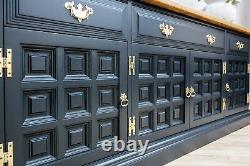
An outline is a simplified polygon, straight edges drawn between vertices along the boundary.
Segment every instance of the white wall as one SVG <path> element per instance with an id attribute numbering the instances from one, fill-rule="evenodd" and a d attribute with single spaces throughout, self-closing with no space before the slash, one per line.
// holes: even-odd
<path id="1" fill-rule="evenodd" d="M 250 28 L 250 9 L 249 11 L 250 5 L 250 1 L 248 0 L 242 0 L 240 4 L 237 5 L 237 16 L 236 23 L 238 23 L 239 24 Z"/>

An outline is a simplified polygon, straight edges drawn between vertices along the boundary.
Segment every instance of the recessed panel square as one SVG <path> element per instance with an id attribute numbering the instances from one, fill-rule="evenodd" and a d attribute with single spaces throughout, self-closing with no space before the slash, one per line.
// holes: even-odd
<path id="1" fill-rule="evenodd" d="M 213 70 L 214 74 L 220 74 L 221 72 L 221 62 L 219 61 L 214 61 Z"/>
<path id="2" fill-rule="evenodd" d="M 194 66 L 193 64 L 194 68 L 194 73 L 199 74 L 203 73 L 202 72 L 201 67 L 202 63 L 201 65 L 201 60 L 199 59 L 195 59 L 194 62 Z"/>
<path id="3" fill-rule="evenodd" d="M 158 92 L 157 90 L 158 94 L 157 97 L 158 95 L 158 99 L 166 99 L 166 86 L 162 85 L 159 85 L 158 88 Z"/>
<path id="4" fill-rule="evenodd" d="M 211 74 L 211 61 L 207 60 L 205 61 L 204 62 L 204 73 L 208 73 Z"/>
<path id="5" fill-rule="evenodd" d="M 47 59 L 48 57 L 45 53 L 44 55 L 42 54 L 39 55 L 39 54 L 35 55 L 30 55 L 30 72 L 37 73 L 35 72 L 40 73 L 46 73 L 47 68 L 47 64 L 48 60 Z"/>
<path id="6" fill-rule="evenodd" d="M 118 71 L 117 70 L 117 62 L 118 64 L 117 60 L 118 56 L 117 58 L 117 53 L 109 52 L 98 52 L 99 62 L 99 70 L 98 74 L 101 75 L 117 75 Z"/>
<path id="7" fill-rule="evenodd" d="M 176 58 L 178 59 L 174 59 L 173 64 L 173 74 L 178 74 L 176 75 L 183 74 L 184 63 L 183 65 L 182 60 L 183 59 Z"/>
<path id="8" fill-rule="evenodd" d="M 184 110 L 183 106 L 175 106 L 173 109 L 173 125 L 177 125 L 183 123 L 184 123 Z"/>
<path id="9" fill-rule="evenodd" d="M 106 139 L 110 139 L 114 137 L 114 136 L 118 136 L 117 134 L 118 128 L 117 123 L 117 119 L 104 119 L 106 120 L 102 120 L 98 121 L 99 127 L 99 140 L 101 141 Z"/>
<path id="10" fill-rule="evenodd" d="M 30 140 L 31 156 L 36 156 L 46 154 L 48 150 L 47 148 L 48 142 L 48 136 L 45 136 L 41 137 L 33 138 Z"/>
<path id="11" fill-rule="evenodd" d="M 108 106 L 112 106 L 113 104 L 113 89 L 103 89 L 99 91 L 99 105 L 102 107 Z"/>
<path id="12" fill-rule="evenodd" d="M 42 95 L 42 94 L 40 95 L 33 95 L 28 97 L 29 99 L 30 110 L 29 111 L 30 114 L 43 113 L 45 113 L 49 111 L 48 108 L 49 108 L 48 103 L 49 105 L 49 98 L 47 97 L 50 97 L 46 94 Z"/>
<path id="13" fill-rule="evenodd" d="M 206 93 L 210 93 L 210 82 L 204 82 L 203 85 L 203 92 Z"/>
<path id="14" fill-rule="evenodd" d="M 204 108 L 204 112 L 205 116 L 211 115 L 212 113 L 211 105 L 211 101 L 206 101 L 205 104 Z"/>
<path id="15" fill-rule="evenodd" d="M 151 67 L 152 63 L 151 65 L 152 61 L 150 57 L 140 57 L 139 62 L 139 70 L 140 74 L 151 74 L 151 69 L 152 71 Z"/>
<path id="16" fill-rule="evenodd" d="M 214 99 L 214 113 L 216 114 L 221 112 L 221 100 L 220 99 L 216 99 L 215 101 Z"/>
<path id="17" fill-rule="evenodd" d="M 69 104 L 70 108 L 68 109 L 72 109 L 83 108 L 84 106 L 84 100 L 85 102 L 84 96 L 84 92 L 70 92 L 69 94 L 70 106 Z"/>
<path id="18" fill-rule="evenodd" d="M 200 118 L 202 115 L 202 102 L 198 102 L 200 103 L 196 103 L 194 107 L 194 113 L 193 111 L 194 115 L 194 119 Z"/>
<path id="19" fill-rule="evenodd" d="M 182 97 L 182 87 L 181 83 L 177 84 L 174 84 L 173 87 L 173 97 Z"/>
<path id="20" fill-rule="evenodd" d="M 141 102 L 150 101 L 150 87 L 148 86 L 142 86 L 141 88 L 140 86 L 139 93 L 139 101 Z"/>
<path id="21" fill-rule="evenodd" d="M 160 59 L 159 58 L 158 63 L 157 65 L 158 69 L 157 73 L 160 74 L 167 74 L 168 75 L 169 74 L 168 69 L 169 65 L 168 67 L 168 60 L 166 59 Z"/>

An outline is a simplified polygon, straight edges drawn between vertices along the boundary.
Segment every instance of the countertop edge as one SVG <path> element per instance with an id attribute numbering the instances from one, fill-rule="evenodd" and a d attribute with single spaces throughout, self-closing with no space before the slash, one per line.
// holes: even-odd
<path id="1" fill-rule="evenodd" d="M 184 15 L 197 19 L 201 21 L 206 22 L 219 27 L 226 28 L 224 29 L 233 31 L 247 35 L 250 35 L 250 28 L 244 27 L 240 25 L 233 23 L 227 21 L 216 17 L 212 16 L 209 15 L 204 12 L 192 9 L 178 4 L 174 2 L 170 2 L 169 0 L 140 0 L 142 1 L 149 4 L 162 8 L 178 13 Z"/>

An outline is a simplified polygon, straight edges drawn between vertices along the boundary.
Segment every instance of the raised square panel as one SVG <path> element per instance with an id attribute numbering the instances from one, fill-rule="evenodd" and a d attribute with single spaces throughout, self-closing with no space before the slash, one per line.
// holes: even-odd
<path id="1" fill-rule="evenodd" d="M 232 73 L 233 71 L 233 62 L 229 61 L 227 65 L 227 67 L 228 73 Z"/>
<path id="2" fill-rule="evenodd" d="M 157 90 L 158 94 L 157 97 L 158 95 L 158 99 L 165 99 L 166 97 L 166 86 L 162 85 L 161 85 L 159 86 L 158 87 L 158 92 Z"/>
<path id="3" fill-rule="evenodd" d="M 150 101 L 150 87 L 148 86 L 142 86 L 141 88 L 140 86 L 139 93 L 139 101 L 142 102 L 146 101 Z"/>
<path id="4" fill-rule="evenodd" d="M 65 92 L 65 101 L 67 112 L 70 112 L 85 111 L 86 113 L 87 109 L 88 93 L 88 89 L 86 88 L 77 88 L 73 89 L 74 88 L 70 89 L 66 89 Z"/>
<path id="5" fill-rule="evenodd" d="M 201 83 L 197 82 L 198 83 L 194 83 L 193 86 L 194 89 L 197 95 L 200 94 L 201 89 L 200 85 L 201 87 Z"/>
<path id="6" fill-rule="evenodd" d="M 234 100 L 233 96 L 230 96 L 228 99 L 228 104 L 229 102 L 228 107 L 229 111 L 231 109 L 233 109 L 234 102 L 233 98 Z"/>
<path id="7" fill-rule="evenodd" d="M 33 138 L 30 140 L 31 156 L 33 156 L 42 155 L 47 153 L 47 152 L 48 136 L 45 136 L 41 137 Z"/>
<path id="8" fill-rule="evenodd" d="M 170 108 L 166 108 L 168 109 L 159 109 L 157 112 L 157 126 L 159 127 L 164 125 L 164 127 L 168 127 L 170 124 Z"/>
<path id="9" fill-rule="evenodd" d="M 77 124 L 79 125 L 67 126 L 66 129 L 66 137 L 65 135 L 66 141 L 65 140 L 66 146 L 66 156 L 68 156 L 76 154 L 83 152 L 87 150 L 89 150 L 89 143 L 87 138 L 90 133 L 89 132 L 88 128 L 88 124 Z"/>
<path id="10" fill-rule="evenodd" d="M 69 93 L 69 102 L 70 100 L 69 109 L 73 110 L 71 109 L 84 108 L 84 100 L 85 102 L 84 96 L 84 92 L 73 92 Z"/>
<path id="11" fill-rule="evenodd" d="M 150 57 L 140 57 L 139 62 L 139 73 L 142 74 L 150 74 L 152 73 L 151 69 L 152 71 L 151 67 L 152 65 L 152 61 Z"/>
<path id="12" fill-rule="evenodd" d="M 238 79 L 234 79 L 234 89 L 239 89 L 239 80 Z"/>
<path id="13" fill-rule="evenodd" d="M 203 85 L 203 92 L 206 93 L 210 93 L 210 82 L 204 82 Z"/>
<path id="14" fill-rule="evenodd" d="M 221 88 L 221 84 L 219 80 L 213 82 L 214 87 L 213 88 L 213 92 L 220 92 Z"/>
<path id="15" fill-rule="evenodd" d="M 42 157 L 51 156 L 55 156 L 55 134 L 54 130 L 50 131 L 47 131 L 25 135 L 25 137 L 24 141 L 25 147 L 28 147 L 27 151 L 24 152 L 27 152 L 23 155 L 27 156 L 25 158 L 29 160 L 34 160 L 34 159 L 38 160 L 42 158 Z"/>
<path id="16" fill-rule="evenodd" d="M 114 89 L 101 89 L 99 92 L 99 106 L 101 107 L 112 106 L 113 104 L 114 97 L 113 90 Z"/>
<path id="17" fill-rule="evenodd" d="M 152 127 L 152 112 L 143 112 L 145 113 L 141 113 L 139 116 L 139 127 L 141 131 L 151 131 Z"/>
<path id="18" fill-rule="evenodd" d="M 234 64 L 234 73 L 238 73 L 239 71 L 239 64 L 240 63 L 236 62 Z"/>
<path id="19" fill-rule="evenodd" d="M 207 101 L 206 103 L 205 101 L 204 112 L 205 116 L 211 115 L 212 111 L 211 105 L 211 101 Z"/>
<path id="20" fill-rule="evenodd" d="M 194 64 L 194 73 L 197 74 L 201 74 L 202 72 L 201 68 L 202 70 L 201 65 L 201 60 L 199 59 L 195 59 L 194 62 L 193 66 Z"/>
<path id="21" fill-rule="evenodd" d="M 200 103 L 196 103 L 194 106 L 194 110 L 193 115 L 194 113 L 194 119 L 197 119 L 201 117 L 202 115 L 202 102 L 198 102 Z"/>
<path id="22" fill-rule="evenodd" d="M 214 74 L 220 74 L 221 72 L 221 62 L 219 61 L 214 61 L 213 70 Z"/>
<path id="23" fill-rule="evenodd" d="M 182 84 L 181 83 L 179 84 L 174 84 L 173 87 L 173 97 L 182 97 Z"/>
<path id="24" fill-rule="evenodd" d="M 117 63 L 116 58 L 117 60 L 117 55 L 116 53 L 108 52 L 98 52 L 99 60 L 99 70 L 98 74 L 105 75 L 117 75 L 118 71 L 117 73 Z"/>
<path id="25" fill-rule="evenodd" d="M 214 113 L 216 114 L 221 112 L 221 99 L 218 99 L 214 100 Z"/>
<path id="26" fill-rule="evenodd" d="M 211 74 L 211 61 L 204 61 L 204 73 L 207 73 Z"/>
<path id="27" fill-rule="evenodd" d="M 157 64 L 158 69 L 157 73 L 160 74 L 164 74 L 168 75 L 169 73 L 169 69 L 168 60 L 166 59 L 159 59 L 158 62 L 158 66 Z"/>
<path id="28" fill-rule="evenodd" d="M 100 120 L 99 123 L 99 140 L 109 139 L 115 136 L 117 136 L 117 123 L 116 121 L 118 120 L 114 119 L 107 119 L 105 120 Z"/>
<path id="29" fill-rule="evenodd" d="M 141 128 L 149 128 L 149 116 L 147 115 L 143 115 L 145 116 L 141 116 L 140 119 Z"/>
<path id="30" fill-rule="evenodd" d="M 239 97 L 239 104 L 240 106 L 244 106 L 245 104 L 245 98 L 246 98 L 244 94 L 241 94 Z"/>
<path id="31" fill-rule="evenodd" d="M 24 81 L 30 81 L 44 79 L 42 80 L 47 79 L 51 80 L 52 78 L 53 80 L 55 79 L 51 77 L 55 77 L 55 54 L 53 49 L 49 48 L 44 48 L 28 47 L 24 47 L 23 50 L 23 65 Z"/>
<path id="32" fill-rule="evenodd" d="M 245 65 L 246 67 L 245 63 L 240 63 L 240 71 L 241 73 L 245 73 L 245 67 L 246 69 Z"/>
<path id="33" fill-rule="evenodd" d="M 36 90 L 24 91 L 24 101 L 23 99 L 24 105 L 24 121 L 23 125 L 26 126 L 41 124 L 42 122 L 46 122 L 46 123 L 50 122 L 55 121 L 56 110 L 57 106 L 56 97 L 56 91 L 54 90 L 49 89 L 45 89 L 43 90 Z"/>
<path id="34" fill-rule="evenodd" d="M 176 58 L 175 60 L 174 58 L 173 65 L 173 72 L 174 76 L 175 74 L 180 75 L 178 74 L 183 74 L 184 64 L 182 59 Z"/>
<path id="35" fill-rule="evenodd" d="M 173 109 L 173 125 L 177 125 L 183 123 L 184 123 L 184 111 L 183 106 L 175 106 Z"/>
<path id="36" fill-rule="evenodd" d="M 240 87 L 241 89 L 245 89 L 245 79 L 243 78 L 241 79 L 240 80 Z"/>
<path id="37" fill-rule="evenodd" d="M 47 95 L 33 95 L 35 96 L 31 96 L 27 97 L 29 98 L 30 111 L 28 112 L 31 114 L 41 113 L 45 113 L 49 111 L 47 109 L 49 108 L 48 103 L 49 103 L 48 99 L 49 100 Z"/>
<path id="38" fill-rule="evenodd" d="M 239 96 L 234 96 L 233 99 L 234 97 L 233 101 L 234 99 L 233 103 L 234 107 L 238 107 L 239 105 Z"/>
<path id="39" fill-rule="evenodd" d="M 69 61 L 70 65 L 69 64 L 70 68 L 70 71 L 73 71 L 85 73 L 85 61 L 83 57 L 81 56 L 78 56 L 74 57 L 69 57 Z"/>

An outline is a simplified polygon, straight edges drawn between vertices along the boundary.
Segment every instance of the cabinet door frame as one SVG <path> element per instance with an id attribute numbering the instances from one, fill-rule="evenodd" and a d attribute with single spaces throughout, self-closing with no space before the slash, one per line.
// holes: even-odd
<path id="1" fill-rule="evenodd" d="M 0 78 L 0 144 L 6 143 L 4 141 L 5 137 L 4 139 L 5 129 L 5 123 L 4 104 L 5 99 L 4 92 L 4 79 L 6 78 Z M 4 3 L 2 0 L 0 3 L 0 12 L 1 10 L 0 17 L 0 48 L 2 48 L 2 55 L 4 56 L 5 53 L 4 48 L 3 38 L 4 36 L 3 23 L 4 25 L 3 18 L 4 12 L 3 7 Z M 1 69 L 0 69 L 1 71 L 3 70 Z"/>
<path id="2" fill-rule="evenodd" d="M 244 94 L 245 101 L 245 105 L 237 108 L 232 108 L 234 109 L 229 110 L 229 106 L 230 102 L 228 97 L 229 97 L 231 92 L 225 94 L 227 101 L 227 109 L 224 113 L 224 116 L 227 116 L 235 114 L 249 109 L 248 106 L 249 104 L 246 103 L 247 97 L 247 93 L 249 93 L 249 74 L 247 73 L 249 60 L 249 56 L 243 56 L 237 55 L 227 54 L 226 58 L 227 66 L 227 72 L 225 80 L 225 84 L 228 83 L 229 83 L 230 87 L 232 90 L 233 92 L 234 87 L 231 87 L 235 85 L 231 85 L 229 80 L 230 76 L 234 76 L 234 74 L 230 74 L 229 69 L 230 65 L 229 64 L 230 61 L 234 61 L 246 63 L 244 71 L 246 74 L 245 73 L 246 78 L 245 83 L 245 96 Z M 234 70 L 234 66 L 232 66 L 233 71 Z M 244 77 L 244 75 L 242 76 L 238 76 L 240 77 Z M 245 55 L 247 55 L 246 53 Z M 240 87 L 240 84 L 239 85 Z"/>
<path id="3" fill-rule="evenodd" d="M 224 95 L 224 81 L 225 77 L 222 71 L 222 65 L 224 61 L 224 54 L 219 54 L 206 52 L 196 51 L 191 51 L 190 62 L 190 76 L 189 74 L 190 80 L 190 87 L 191 85 L 197 92 L 197 88 L 194 87 L 194 76 L 193 77 L 194 69 L 194 59 L 196 58 L 212 60 L 210 62 L 215 60 L 220 61 L 220 64 L 219 69 L 220 75 L 219 76 L 215 76 L 213 71 L 213 67 L 210 68 L 212 74 L 207 76 L 203 75 L 204 73 L 204 65 L 201 63 L 199 67 L 201 74 L 201 79 L 202 83 L 199 83 L 198 86 L 199 91 L 201 90 L 202 95 L 196 92 L 196 94 L 196 96 L 190 98 L 190 128 L 191 128 L 204 124 L 220 119 L 224 117 L 222 109 L 222 99 Z M 212 99 L 212 102 L 209 107 L 212 111 L 212 114 L 206 117 L 203 116 L 205 107 L 204 106 L 204 102 L 205 100 L 203 94 L 203 87 L 199 87 L 200 85 L 203 86 L 203 82 L 207 80 L 207 77 L 210 82 L 209 88 L 210 92 L 208 98 L 211 98 L 210 103 Z M 201 117 L 198 119 L 194 120 L 194 116 L 193 112 L 195 108 L 194 107 L 194 101 L 198 101 L 202 103 L 201 106 Z M 219 97 L 220 99 L 220 113 L 214 114 L 214 100 L 218 99 Z M 220 90 L 220 94 L 214 94 L 214 79 L 219 80 Z"/>
<path id="4" fill-rule="evenodd" d="M 188 76 L 189 70 L 188 63 L 189 65 L 189 57 L 190 51 L 182 49 L 171 48 L 167 47 L 159 47 L 142 44 L 137 44 L 135 42 L 132 46 L 132 55 L 135 56 L 136 66 L 136 75 L 131 76 L 132 84 L 132 116 L 136 116 L 136 134 L 131 138 L 136 140 L 140 139 L 141 140 L 148 140 L 153 141 L 188 129 L 189 127 L 189 100 L 185 96 L 185 92 L 182 97 L 184 99 L 183 104 L 185 108 L 184 119 L 185 123 L 161 129 L 157 129 L 157 111 L 159 108 L 159 106 L 156 106 L 157 98 L 157 85 L 167 83 L 163 80 L 168 80 L 172 82 L 170 77 L 168 78 L 162 78 L 162 80 L 158 82 L 159 78 L 157 78 L 157 62 L 155 58 L 163 56 L 168 56 L 172 58 L 176 57 L 185 59 L 184 66 L 186 66 L 186 69 L 182 69 L 184 76 L 183 81 L 185 85 L 181 88 L 184 92 L 185 91 L 185 87 L 188 86 L 189 80 Z M 139 101 L 139 81 L 141 85 L 142 84 L 148 84 L 146 83 L 152 84 L 153 91 L 150 92 L 151 95 L 154 94 L 153 97 L 152 102 L 154 106 L 152 106 L 152 113 L 153 119 L 151 119 L 153 122 L 152 132 L 144 134 L 139 135 L 139 111 L 138 107 Z M 139 54 L 152 55 L 153 63 L 154 68 L 152 66 L 153 71 L 152 75 L 154 80 L 153 82 L 149 80 L 139 80 Z M 170 110 L 173 110 L 172 101 L 169 105 Z M 172 93 L 172 90 L 166 88 L 169 93 Z M 173 115 L 171 112 L 170 113 L 170 120 Z M 173 66 L 171 65 L 168 67 L 170 68 Z M 153 56 L 158 55 L 160 56 Z M 142 112 L 143 114 L 143 109 Z"/>
<path id="5" fill-rule="evenodd" d="M 98 135 L 99 125 L 107 118 L 117 118 L 121 119 L 114 122 L 118 127 L 117 132 L 122 140 L 127 141 L 127 124 L 127 111 L 128 107 L 121 107 L 119 98 L 121 93 L 127 93 L 128 62 L 127 51 L 127 42 L 123 42 L 106 40 L 89 38 L 58 34 L 53 34 L 45 32 L 30 31 L 5 27 L 6 38 L 5 45 L 13 49 L 13 76 L 10 80 L 6 80 L 6 96 L 9 100 L 6 101 L 6 110 L 8 111 L 6 115 L 6 137 L 7 141 L 14 141 L 15 150 L 14 151 L 14 163 L 21 163 L 22 165 L 26 162 L 27 148 L 24 144 L 27 145 L 27 141 L 34 137 L 34 133 L 45 131 L 55 130 L 52 136 L 57 135 L 55 139 L 55 156 L 56 160 L 52 161 L 59 165 L 82 165 L 84 162 L 89 163 L 116 153 L 115 151 L 105 152 L 101 149 L 99 142 L 96 137 Z M 118 112 L 112 112 L 108 115 L 94 113 L 91 117 L 82 117 L 79 119 L 74 120 L 74 119 L 65 120 L 64 99 L 65 88 L 86 87 L 92 86 L 92 82 L 79 80 L 77 81 L 68 82 L 65 78 L 65 72 L 58 69 L 65 70 L 64 65 L 64 53 L 62 48 L 89 49 L 95 51 L 90 58 L 90 63 L 94 63 L 96 65 L 91 65 L 92 71 L 89 72 L 91 78 L 96 78 L 97 71 L 99 70 L 97 62 L 95 61 L 98 57 L 96 50 L 111 51 L 120 51 L 120 57 L 117 57 L 119 65 L 118 73 L 120 77 L 119 80 L 115 79 L 109 80 L 101 80 L 93 79 L 93 85 L 97 88 L 91 88 L 89 91 L 99 99 L 97 91 L 99 86 L 119 86 L 116 91 L 117 96 L 113 96 L 117 102 L 117 106 Z M 48 124 L 42 124 L 42 126 L 34 127 L 33 128 L 23 127 L 24 114 L 20 111 L 24 109 L 23 104 L 20 104 L 23 99 L 23 90 L 50 88 L 53 89 L 55 88 L 60 89 L 55 92 L 58 96 L 56 100 L 61 102 L 60 103 L 57 110 L 64 109 L 61 111 L 57 111 L 56 121 Z M 52 81 L 51 83 L 35 82 L 36 84 L 22 81 L 24 76 L 23 65 L 23 50 L 21 44 L 27 45 L 42 46 L 55 49 L 56 68 L 55 73 L 57 81 Z M 90 132 L 91 139 L 90 146 L 91 150 L 75 155 L 65 156 L 66 138 L 61 136 L 67 134 L 66 127 L 81 124 L 84 122 L 84 123 L 88 122 L 97 129 L 95 129 Z M 99 102 L 95 100 L 95 96 L 93 101 L 89 101 L 91 109 L 96 113 Z M 17 100 L 18 106 L 21 105 L 22 109 L 17 109 L 13 102 L 13 101 Z M 113 126 L 111 131 L 103 126 L 105 132 L 113 132 Z M 120 74 L 120 69 L 122 69 L 122 77 Z M 16 40 L 13 36 L 19 36 Z M 40 138 L 40 134 L 36 137 Z"/>

